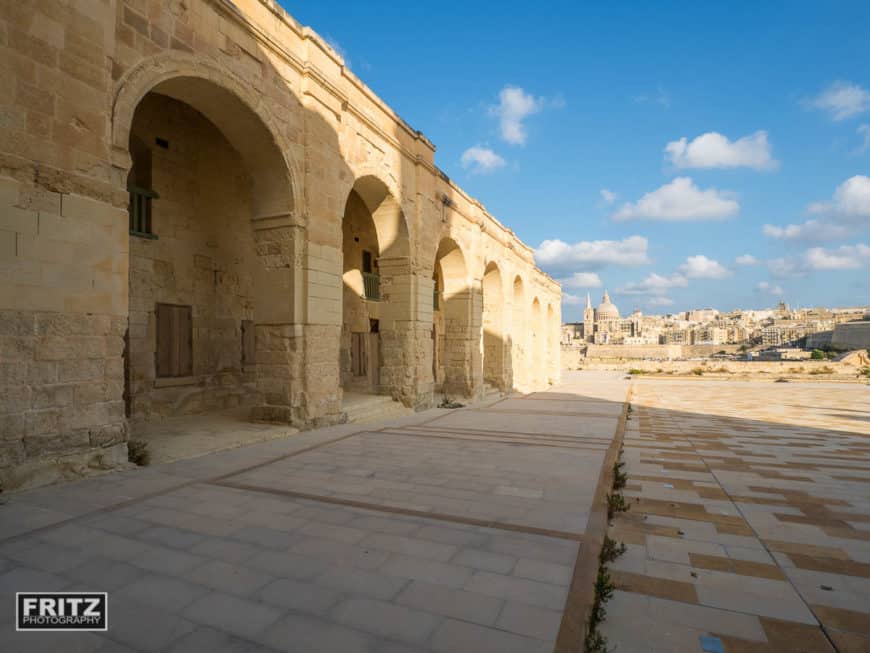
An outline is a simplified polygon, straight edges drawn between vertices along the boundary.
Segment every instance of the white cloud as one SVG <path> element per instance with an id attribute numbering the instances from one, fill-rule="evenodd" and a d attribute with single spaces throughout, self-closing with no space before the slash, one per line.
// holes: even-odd
<path id="1" fill-rule="evenodd" d="M 542 97 L 535 97 L 525 92 L 521 87 L 507 85 L 499 92 L 499 104 L 488 107 L 490 115 L 498 117 L 500 122 L 500 130 L 502 139 L 511 145 L 524 145 L 527 139 L 527 133 L 523 121 L 529 116 L 539 112 L 547 107 L 558 108 L 564 106 L 564 101 L 560 98 L 549 99 Z"/>
<path id="2" fill-rule="evenodd" d="M 653 104 L 657 104 L 666 109 L 670 107 L 671 100 L 669 95 L 662 86 L 659 85 L 654 94 L 645 94 L 633 97 L 633 101 L 636 103 Z"/>
<path id="3" fill-rule="evenodd" d="M 845 245 L 835 248 L 812 247 L 808 249 L 800 255 L 791 257 L 772 259 L 767 262 L 768 269 L 775 278 L 792 278 L 804 276 L 809 272 L 816 271 L 828 271 L 861 269 L 870 264 L 870 246 L 859 243 L 854 245 Z"/>
<path id="4" fill-rule="evenodd" d="M 718 262 L 703 255 L 696 255 L 694 256 L 689 256 L 679 269 L 688 278 L 722 279 L 732 275 L 731 271 Z"/>
<path id="5" fill-rule="evenodd" d="M 797 261 L 793 258 L 786 258 L 782 257 L 773 259 L 767 261 L 767 267 L 772 276 L 779 279 L 803 276 L 805 272 Z"/>
<path id="6" fill-rule="evenodd" d="M 756 288 L 758 291 L 763 293 L 781 297 L 784 293 L 781 286 L 772 284 L 766 281 L 762 281 L 757 284 Z"/>
<path id="7" fill-rule="evenodd" d="M 821 219 L 811 219 L 799 224 L 792 224 L 781 226 L 765 224 L 762 230 L 764 235 L 783 240 L 798 240 L 813 241 L 842 239 L 853 233 L 870 227 L 870 177 L 862 175 L 855 175 L 838 186 L 830 201 L 812 203 L 808 208 L 808 212 L 819 215 Z"/>
<path id="8" fill-rule="evenodd" d="M 744 266 L 750 266 L 757 265 L 761 262 L 756 257 L 750 254 L 744 254 L 736 257 L 735 262 L 737 265 Z"/>
<path id="9" fill-rule="evenodd" d="M 503 158 L 490 149 L 482 146 L 472 146 L 464 151 L 461 157 L 461 164 L 464 169 L 470 169 L 471 173 L 475 174 L 492 172 L 505 166 L 506 162 Z"/>
<path id="10" fill-rule="evenodd" d="M 617 197 L 616 193 L 613 192 L 608 189 L 604 188 L 600 190 L 600 194 L 604 203 L 607 204 L 611 204 L 615 201 Z"/>
<path id="11" fill-rule="evenodd" d="M 652 297 L 646 301 L 646 304 L 651 307 L 670 306 L 674 304 L 674 301 L 670 298 L 663 296 Z"/>
<path id="12" fill-rule="evenodd" d="M 725 218 L 735 215 L 739 210 L 739 203 L 731 197 L 729 193 L 713 189 L 702 190 L 696 186 L 690 177 L 677 177 L 671 182 L 662 186 L 656 190 L 646 194 L 634 203 L 626 203 L 611 217 L 615 220 L 620 221 L 635 219 L 645 219 L 669 221 L 712 220 Z"/>
<path id="13" fill-rule="evenodd" d="M 601 286 L 602 282 L 598 274 L 591 272 L 574 272 L 571 276 L 559 279 L 558 280 L 561 285 L 567 288 L 596 288 Z"/>
<path id="14" fill-rule="evenodd" d="M 607 265 L 632 266 L 651 263 L 647 253 L 649 243 L 645 237 L 634 235 L 619 241 L 608 240 L 590 241 L 582 241 L 572 244 L 556 239 L 543 241 L 534 254 L 539 265 L 553 269 L 588 268 L 596 269 Z"/>
<path id="15" fill-rule="evenodd" d="M 809 212 L 815 213 L 828 214 L 832 213 L 845 218 L 854 218 L 865 219 L 870 218 L 870 177 L 862 175 L 855 175 L 838 186 L 834 193 L 832 201 L 815 203 L 809 206 Z"/>
<path id="16" fill-rule="evenodd" d="M 764 224 L 762 230 L 764 235 L 781 240 L 802 240 L 807 241 L 832 240 L 848 236 L 849 230 L 841 225 L 830 223 L 826 223 L 811 219 L 801 224 L 791 224 L 781 227 L 776 225 Z"/>
<path id="17" fill-rule="evenodd" d="M 568 306 L 582 305 L 583 299 L 579 296 L 564 292 L 562 294 L 562 304 Z"/>
<path id="18" fill-rule="evenodd" d="M 834 270 L 857 269 L 861 268 L 870 261 L 870 247 L 862 244 L 845 245 L 835 249 L 828 249 L 817 247 L 808 249 L 804 255 L 805 266 L 813 270 Z"/>
<path id="19" fill-rule="evenodd" d="M 651 273 L 646 278 L 639 282 L 628 283 L 618 291 L 622 295 L 643 295 L 647 294 L 656 295 L 664 295 L 669 289 L 688 286 L 688 281 L 686 277 L 680 274 L 673 274 L 669 276 L 665 276 L 655 273 Z"/>
<path id="20" fill-rule="evenodd" d="M 861 124 L 857 129 L 857 133 L 863 138 L 863 142 L 858 151 L 861 153 L 867 152 L 870 148 L 870 124 Z"/>
<path id="21" fill-rule="evenodd" d="M 672 164 L 679 168 L 726 168 L 747 167 L 759 170 L 768 170 L 777 168 L 779 164 L 772 156 L 766 131 L 759 131 L 732 142 L 720 133 L 710 132 L 700 135 L 690 142 L 684 137 L 676 141 L 669 142 L 665 147 L 665 151 Z"/>
<path id="22" fill-rule="evenodd" d="M 816 97 L 804 100 L 803 104 L 812 109 L 822 110 L 828 112 L 834 121 L 840 121 L 862 113 L 870 109 L 870 92 L 858 85 L 847 81 L 838 81 L 833 83 Z"/>

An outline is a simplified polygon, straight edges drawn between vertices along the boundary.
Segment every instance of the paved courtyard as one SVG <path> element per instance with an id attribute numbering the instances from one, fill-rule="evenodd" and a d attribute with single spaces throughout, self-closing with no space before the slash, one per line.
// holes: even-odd
<path id="1" fill-rule="evenodd" d="M 628 387 L 621 374 L 574 374 L 554 390 L 453 411 L 436 409 L 386 423 L 332 427 L 204 456 L 11 495 L 0 508 L 0 651 L 209 651 L 402 652 L 419 651 L 470 652 L 553 651 L 606 453 L 614 437 Z M 105 634 L 18 633 L 14 632 L 14 591 L 108 591 L 110 628 Z"/>
<path id="2" fill-rule="evenodd" d="M 611 536 L 626 543 L 627 552 L 613 564 L 611 574 L 618 589 L 610 602 L 604 630 L 615 652 L 705 651 L 730 653 L 764 651 L 870 651 L 870 386 L 855 384 L 744 382 L 654 379 L 633 383 L 632 414 L 625 432 L 624 451 L 631 508 L 612 523 Z"/>

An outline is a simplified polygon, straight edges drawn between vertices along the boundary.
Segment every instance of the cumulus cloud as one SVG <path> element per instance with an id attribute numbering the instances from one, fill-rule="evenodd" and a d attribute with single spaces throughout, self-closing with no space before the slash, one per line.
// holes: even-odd
<path id="1" fill-rule="evenodd" d="M 812 219 L 800 224 L 790 224 L 782 226 L 767 224 L 763 225 L 762 231 L 764 235 L 781 240 L 800 240 L 807 241 L 832 240 L 849 236 L 849 231 L 846 227 L 833 223 L 827 223 Z"/>
<path id="2" fill-rule="evenodd" d="M 576 272 L 567 277 L 558 279 L 559 283 L 564 287 L 569 288 L 596 288 L 601 286 L 602 282 L 598 274 L 591 272 Z"/>
<path id="3" fill-rule="evenodd" d="M 568 306 L 582 305 L 583 300 L 580 296 L 571 294 L 563 291 L 562 296 L 562 304 Z"/>
<path id="4" fill-rule="evenodd" d="M 784 293 L 782 287 L 779 285 L 772 284 L 766 281 L 762 281 L 755 286 L 758 291 L 763 293 L 781 297 Z"/>
<path id="5" fill-rule="evenodd" d="M 870 247 L 862 244 L 846 245 L 833 249 L 829 249 L 818 247 L 808 249 L 805 253 L 804 260 L 807 267 L 813 270 L 838 270 L 857 269 L 861 268 L 870 261 Z"/>
<path id="6" fill-rule="evenodd" d="M 744 254 L 736 257 L 735 262 L 737 265 L 744 266 L 752 266 L 757 265 L 761 262 L 756 257 L 750 254 Z"/>
<path id="7" fill-rule="evenodd" d="M 731 275 L 731 271 L 718 262 L 703 255 L 696 255 L 694 256 L 689 256 L 679 269 L 688 278 L 722 279 Z"/>
<path id="8" fill-rule="evenodd" d="M 870 264 L 870 246 L 862 243 L 851 245 L 843 245 L 835 248 L 813 247 L 796 256 L 778 258 L 767 261 L 768 270 L 776 278 L 792 278 L 804 276 L 809 272 L 816 271 L 829 271 L 861 269 Z"/>
<path id="9" fill-rule="evenodd" d="M 512 145 L 524 145 L 527 139 L 527 134 L 524 121 L 527 117 L 539 112 L 547 107 L 558 108 L 564 105 L 564 101 L 559 98 L 550 99 L 542 97 L 536 97 L 525 92 L 521 87 L 507 85 L 499 92 L 499 103 L 489 107 L 489 114 L 499 119 L 501 136 L 503 140 Z"/>
<path id="10" fill-rule="evenodd" d="M 870 227 L 870 177 L 862 175 L 855 175 L 838 186 L 830 201 L 812 203 L 808 208 L 809 213 L 820 215 L 820 219 L 811 219 L 799 224 L 791 224 L 783 226 L 765 224 L 762 230 L 765 235 L 782 240 L 801 240 L 810 241 L 842 239 L 854 233 Z"/>
<path id="11" fill-rule="evenodd" d="M 503 158 L 490 149 L 482 146 L 472 146 L 465 150 L 461 157 L 461 164 L 463 168 L 469 170 L 474 174 L 483 174 L 492 172 L 505 166 L 506 162 Z"/>
<path id="12" fill-rule="evenodd" d="M 672 164 L 679 168 L 729 168 L 746 167 L 758 170 L 770 170 L 778 167 L 779 162 L 772 157 L 771 148 L 766 131 L 758 131 L 753 134 L 731 141 L 720 133 L 710 132 L 701 135 L 690 141 L 685 137 L 668 143 L 665 148 L 665 152 Z"/>
<path id="13" fill-rule="evenodd" d="M 634 219 L 644 219 L 668 221 L 715 220 L 731 217 L 739 211 L 739 203 L 728 193 L 711 188 L 704 190 L 696 186 L 690 177 L 677 177 L 671 182 L 662 186 L 656 190 L 646 194 L 634 203 L 625 203 L 612 217 L 616 222 Z"/>
<path id="14" fill-rule="evenodd" d="M 870 92 L 858 85 L 847 81 L 836 81 L 815 97 L 803 100 L 804 106 L 811 109 L 826 111 L 834 121 L 841 121 L 870 110 Z"/>
<path id="15" fill-rule="evenodd" d="M 608 265 L 627 266 L 645 265 L 651 262 L 648 256 L 648 242 L 645 237 L 634 235 L 619 241 L 608 240 L 582 241 L 570 244 L 558 239 L 544 240 L 535 252 L 536 261 L 539 265 L 552 269 L 567 269 L 574 268 L 597 269 Z"/>
<path id="16" fill-rule="evenodd" d="M 600 194 L 603 202 L 606 204 L 611 204 L 615 201 L 617 197 L 616 193 L 613 192 L 608 189 L 604 188 L 600 190 Z"/>
<path id="17" fill-rule="evenodd" d="M 682 288 L 688 286 L 688 281 L 686 277 L 680 274 L 674 274 L 667 276 L 660 275 L 656 273 L 651 273 L 641 281 L 628 283 L 617 292 L 624 295 L 662 295 L 672 288 Z"/>
<path id="18" fill-rule="evenodd" d="M 663 296 L 655 296 L 646 301 L 646 304 L 651 307 L 671 306 L 675 302 L 670 298 Z"/>
<path id="19" fill-rule="evenodd" d="M 809 211 L 813 213 L 834 214 L 844 218 L 856 218 L 862 220 L 870 219 L 870 177 L 862 175 L 855 175 L 838 186 L 834 193 L 833 198 L 830 202 L 821 202 L 810 205 Z"/>

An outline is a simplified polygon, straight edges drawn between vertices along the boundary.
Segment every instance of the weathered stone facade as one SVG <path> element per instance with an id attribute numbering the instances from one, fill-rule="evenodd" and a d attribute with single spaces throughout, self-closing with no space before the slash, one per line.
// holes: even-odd
<path id="1" fill-rule="evenodd" d="M 0 158 L 0 480 L 8 487 L 48 481 L 124 461 L 129 422 L 161 416 L 250 404 L 255 418 L 309 425 L 341 421 L 343 387 L 385 393 L 415 408 L 431 406 L 442 393 L 469 398 L 481 396 L 485 382 L 503 389 L 532 390 L 558 379 L 559 369 L 560 288 L 534 266 L 532 251 L 435 167 L 433 145 L 372 93 L 319 37 L 267 0 L 37 0 L 0 3 L 0 8 Z M 192 365 L 184 374 L 162 379 L 156 372 L 157 304 L 182 305 L 190 310 Z M 130 234 L 128 187 L 147 183 L 152 191 L 150 238 Z M 376 376 L 354 379 L 353 337 L 369 330 Z M 378 297 L 366 299 L 362 281 L 363 249 L 371 254 Z M 245 355 L 245 329 L 253 329 L 252 351 Z"/>

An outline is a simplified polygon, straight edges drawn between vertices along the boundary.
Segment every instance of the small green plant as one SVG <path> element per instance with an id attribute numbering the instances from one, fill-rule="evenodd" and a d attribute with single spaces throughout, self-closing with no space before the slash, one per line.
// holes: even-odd
<path id="1" fill-rule="evenodd" d="M 859 372 L 859 376 L 862 376 L 870 378 L 870 366 L 864 366 Z"/>
<path id="2" fill-rule="evenodd" d="M 608 564 L 614 561 L 626 551 L 626 547 L 624 543 L 616 541 L 608 536 L 605 537 L 600 555 L 600 562 L 603 564 Z"/>
<path id="3" fill-rule="evenodd" d="M 151 461 L 151 456 L 148 450 L 148 445 L 147 441 L 141 440 L 130 440 L 128 443 L 128 461 L 139 466 L 148 466 Z"/>
<path id="4" fill-rule="evenodd" d="M 623 470 L 625 463 L 621 461 L 617 461 L 613 467 L 614 476 L 613 485 L 613 490 L 623 490 L 627 482 L 627 474 Z"/>
<path id="5" fill-rule="evenodd" d="M 697 376 L 703 376 L 704 372 L 703 368 L 698 367 L 691 369 L 691 373 Z"/>
<path id="6" fill-rule="evenodd" d="M 627 372 L 631 375 L 643 375 L 649 373 L 645 370 L 644 370 L 636 368 L 632 368 Z"/>
<path id="7" fill-rule="evenodd" d="M 612 596 L 615 589 L 607 565 L 625 552 L 625 545 L 605 536 L 599 556 L 599 566 L 595 586 L 594 600 L 587 625 L 585 641 L 585 652 L 606 653 L 608 649 L 606 637 L 599 632 L 599 627 L 606 617 L 606 604 Z"/>
<path id="8" fill-rule="evenodd" d="M 617 513 L 628 511 L 630 507 L 621 493 L 613 493 L 608 495 L 607 499 L 608 507 L 608 520 L 612 519 Z"/>
<path id="9" fill-rule="evenodd" d="M 826 356 L 824 351 L 820 349 L 814 349 L 811 354 L 811 359 L 814 360 L 824 360 Z"/>

